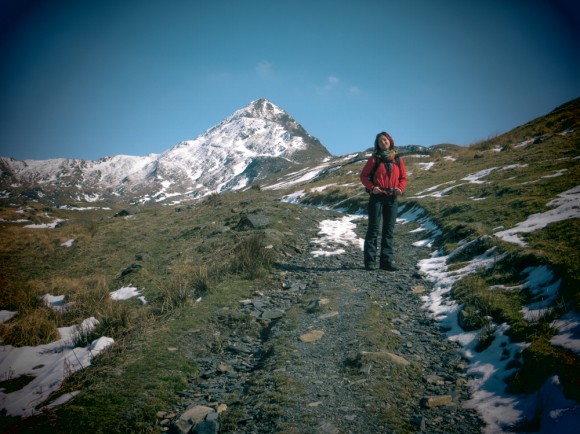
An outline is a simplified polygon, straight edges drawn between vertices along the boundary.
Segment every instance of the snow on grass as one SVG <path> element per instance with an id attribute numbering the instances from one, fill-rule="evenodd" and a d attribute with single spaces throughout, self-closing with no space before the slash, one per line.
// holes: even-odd
<path id="1" fill-rule="evenodd" d="M 109 207 L 75 207 L 67 205 L 59 205 L 61 206 L 57 206 L 57 208 L 62 210 L 77 211 L 82 211 L 101 210 L 111 210 L 111 208 Z"/>
<path id="2" fill-rule="evenodd" d="M 577 402 L 565 399 L 558 376 L 548 379 L 539 391 L 530 395 L 511 395 L 506 392 L 505 378 L 514 373 L 514 363 L 528 344 L 511 342 L 508 336 L 509 324 L 489 324 L 494 337 L 490 346 L 482 351 L 475 351 L 480 331 L 465 332 L 458 324 L 459 305 L 451 298 L 449 293 L 456 282 L 467 275 L 493 266 L 501 257 L 496 254 L 494 247 L 468 262 L 462 268 L 449 270 L 447 260 L 467 249 L 472 242 L 462 243 L 449 255 L 444 256 L 441 252 L 434 252 L 431 258 L 419 261 L 418 265 L 425 278 L 433 283 L 433 290 L 426 296 L 422 297 L 424 308 L 448 330 L 447 335 L 450 340 L 458 342 L 462 347 L 462 353 L 469 362 L 468 373 L 470 377 L 471 398 L 463 405 L 477 410 L 486 424 L 485 433 L 511 432 L 516 425 L 524 421 L 532 421 L 540 414 L 540 433 L 565 432 L 576 432 L 580 422 L 580 408 Z M 517 290 L 528 288 L 533 296 L 532 304 L 526 306 L 524 313 L 529 312 L 535 319 L 553 301 L 560 283 L 546 266 L 526 268 L 528 278 L 524 283 L 507 289 Z M 580 349 L 580 315 L 569 314 L 554 323 L 554 327 L 560 331 L 552 339 L 552 344 L 562 346 L 578 353 Z M 418 207 L 413 207 L 402 215 L 407 221 L 420 221 L 426 217 Z"/>
<path id="3" fill-rule="evenodd" d="M 497 232 L 494 235 L 508 242 L 514 243 L 524 247 L 528 245 L 517 235 L 523 233 L 529 233 L 543 228 L 552 223 L 574 218 L 580 218 L 580 184 L 578 186 L 559 194 L 557 198 L 550 201 L 546 204 L 555 208 L 546 212 L 533 214 L 529 216 L 526 220 L 517 224 L 513 228 Z"/>
<path id="4" fill-rule="evenodd" d="M 0 218 L 0 222 L 13 223 L 30 223 L 30 220 L 26 219 L 25 219 L 7 220 L 2 218 Z"/>
<path id="5" fill-rule="evenodd" d="M 127 300 L 131 298 L 138 297 L 144 305 L 147 303 L 144 296 L 141 295 L 141 290 L 131 285 L 123 287 L 118 290 L 111 292 L 110 295 L 113 300 Z"/>
<path id="6" fill-rule="evenodd" d="M 425 308 L 431 312 L 435 318 L 444 322 L 447 327 L 459 333 L 459 327 L 456 320 L 458 305 L 448 294 L 455 283 L 464 277 L 483 269 L 487 269 L 494 266 L 495 263 L 503 257 L 503 255 L 498 255 L 495 246 L 489 249 L 481 255 L 476 257 L 458 269 L 449 270 L 447 264 L 448 259 L 456 255 L 460 254 L 478 240 L 461 243 L 451 254 L 444 256 L 437 252 L 429 259 L 419 261 L 418 265 L 420 270 L 428 280 L 435 284 L 431 293 L 423 298 L 425 304 Z"/>
<path id="7" fill-rule="evenodd" d="M 319 246 L 319 250 L 314 250 L 310 253 L 315 257 L 339 255 L 345 253 L 343 246 L 353 245 L 358 246 L 362 251 L 364 240 L 356 235 L 355 231 L 356 225 L 353 221 L 362 218 L 360 215 L 347 215 L 337 220 L 325 220 L 320 223 L 320 230 L 318 233 L 318 238 L 313 239 L 311 243 Z"/>
<path id="8" fill-rule="evenodd" d="M 546 175 L 541 177 L 542 178 L 551 178 L 563 176 L 568 170 L 569 169 L 561 169 L 551 174 Z"/>
<path id="9" fill-rule="evenodd" d="M 488 182 L 481 179 L 486 177 L 496 170 L 511 170 L 520 168 L 524 168 L 528 166 L 527 164 L 512 164 L 514 165 L 509 165 L 501 167 L 494 167 L 486 169 L 470 174 L 462 179 L 471 183 L 478 184 L 482 184 Z"/>
<path id="10" fill-rule="evenodd" d="M 532 138 L 518 143 L 513 146 L 515 149 L 527 146 L 529 144 L 534 142 L 535 138 Z"/>
<path id="11" fill-rule="evenodd" d="M 39 407 L 51 394 L 59 389 L 65 378 L 77 371 L 89 367 L 94 358 L 115 341 L 111 338 L 103 337 L 95 340 L 86 347 L 74 347 L 73 343 L 75 335 L 92 330 L 99 322 L 92 316 L 76 326 L 58 328 L 60 339 L 54 342 L 34 347 L 13 347 L 9 345 L 3 345 L 0 354 L 0 378 L 4 381 L 15 379 L 26 376 L 33 379 L 19 390 L 8 392 L 4 389 L 0 389 L 0 408 L 5 409 L 7 416 L 29 416 L 37 414 L 44 409 Z M 66 398 L 59 398 L 58 403 L 63 404 Z M 58 404 L 52 401 L 52 406 Z M 67 397 L 72 398 L 74 394 Z"/>
<path id="12" fill-rule="evenodd" d="M 433 162 L 428 162 L 426 163 L 420 162 L 418 163 L 414 163 L 416 164 L 414 165 L 423 170 L 429 170 L 433 167 L 435 163 Z"/>
<path id="13" fill-rule="evenodd" d="M 0 324 L 8 321 L 18 314 L 15 312 L 4 310 L 0 310 Z"/>
<path id="14" fill-rule="evenodd" d="M 75 239 L 70 239 L 65 242 L 60 244 L 60 246 L 65 247 L 72 247 L 72 246 L 75 241 Z"/>
<path id="15" fill-rule="evenodd" d="M 469 383 L 472 394 L 470 399 L 463 405 L 477 410 L 486 423 L 485 433 L 511 432 L 511 428 L 524 420 L 533 420 L 537 414 L 542 414 L 540 433 L 552 433 L 556 427 L 562 428 L 576 426 L 580 421 L 580 416 L 577 403 L 565 399 L 557 376 L 552 378 L 537 393 L 529 395 L 511 395 L 506 392 L 505 379 L 515 371 L 511 367 L 527 344 L 511 342 L 507 333 L 510 328 L 507 324 L 491 324 L 494 338 L 490 346 L 482 351 L 475 351 L 479 331 L 464 332 L 458 324 L 459 305 L 446 294 L 460 278 L 479 269 L 491 267 L 496 259 L 492 248 L 482 255 L 473 259 L 468 265 L 459 270 L 449 271 L 446 264 L 448 257 L 435 254 L 432 258 L 419 262 L 420 269 L 434 285 L 432 292 L 423 298 L 425 308 L 448 329 L 447 335 L 449 339 L 462 344 L 462 353 L 469 361 L 468 373 L 472 378 Z M 545 271 L 538 267 L 529 270 L 528 286 L 547 288 L 542 282 L 549 280 Z M 560 338 L 567 347 L 579 347 L 578 323 L 569 327 L 576 330 L 576 338 L 568 332 L 566 325 L 562 327 L 563 333 L 554 338 L 557 343 Z M 574 432 L 565 430 L 557 432 Z"/>
<path id="16" fill-rule="evenodd" d="M 553 327 L 559 332 L 556 335 L 552 337 L 550 341 L 552 345 L 563 347 L 573 352 L 578 355 L 580 355 L 580 314 L 574 312 L 570 312 L 561 318 L 553 323 Z"/>
<path id="17" fill-rule="evenodd" d="M 60 339 L 54 342 L 34 347 L 14 347 L 10 345 L 0 345 L 0 383 L 22 377 L 30 377 L 31 381 L 19 390 L 7 392 L 5 388 L 0 388 L 0 409 L 5 410 L 8 416 L 31 416 L 64 403 L 73 398 L 79 392 L 74 392 L 64 395 L 49 403 L 44 403 L 50 395 L 59 389 L 65 379 L 76 371 L 86 368 L 91 365 L 93 359 L 115 341 L 108 337 L 100 337 L 85 347 L 74 347 L 74 341 L 77 336 L 87 334 L 97 326 L 98 322 L 95 318 L 91 317 L 76 325 L 58 328 Z M 110 293 L 112 300 L 126 300 L 137 296 L 145 304 L 146 300 L 135 287 L 129 286 Z M 64 303 L 65 295 L 46 294 L 41 298 L 46 305 L 57 311 L 61 312 L 69 305 Z M 0 323 L 4 323 L 15 317 L 18 313 L 2 310 L 0 314 Z M 40 408 L 41 403 L 46 406 Z"/>
<path id="18" fill-rule="evenodd" d="M 531 293 L 532 298 L 531 302 L 522 309 L 523 318 L 529 321 L 537 321 L 550 312 L 550 307 L 556 299 L 561 285 L 561 279 L 556 279 L 550 268 L 545 265 L 534 267 L 529 267 L 523 270 L 528 277 L 525 282 L 525 286 Z"/>
<path id="19" fill-rule="evenodd" d="M 457 181 L 453 180 L 447 182 L 430 187 L 418 193 L 414 196 L 410 198 L 422 198 L 427 196 L 427 193 L 430 193 L 436 190 L 445 185 L 449 184 L 453 184 Z"/>
<path id="20" fill-rule="evenodd" d="M 23 226 L 26 228 L 37 229 L 54 229 L 60 223 L 66 221 L 65 219 L 56 219 L 52 221 L 53 222 L 38 224 L 32 224 Z"/>
<path id="21" fill-rule="evenodd" d="M 296 204 L 300 204 L 300 199 L 306 195 L 307 194 L 305 190 L 300 190 L 292 193 L 281 198 L 281 201 L 284 202 Z"/>
<path id="22" fill-rule="evenodd" d="M 64 295 L 54 296 L 48 293 L 41 297 L 41 298 L 45 305 L 49 307 L 58 312 L 62 313 L 74 303 L 64 303 L 65 297 Z"/>
<path id="23" fill-rule="evenodd" d="M 420 207 L 416 205 L 405 211 L 397 218 L 397 223 L 401 224 L 405 224 L 412 221 L 419 223 L 420 227 L 410 232 L 427 232 L 427 238 L 413 243 L 413 246 L 420 247 L 431 247 L 436 238 L 441 235 L 441 231 L 431 218 L 425 215 L 425 211 Z"/>
<path id="24" fill-rule="evenodd" d="M 486 177 L 494 171 L 498 169 L 498 167 L 493 167 L 491 168 L 485 169 L 471 174 L 461 179 L 467 181 L 471 183 L 482 183 L 487 182 L 480 179 Z"/>
<path id="25" fill-rule="evenodd" d="M 313 168 L 308 168 L 297 171 L 286 175 L 284 180 L 275 184 L 263 186 L 263 188 L 267 190 L 270 189 L 275 190 L 287 188 L 293 185 L 309 181 L 313 179 L 317 176 L 324 170 L 328 167 L 329 163 L 324 163 L 320 165 Z"/>
<path id="26" fill-rule="evenodd" d="M 452 180 L 447 182 L 430 187 L 418 193 L 411 197 L 413 199 L 429 197 L 443 197 L 449 194 L 450 191 L 465 184 L 462 183 L 456 184 L 457 180 Z M 461 181 L 467 181 L 472 184 L 483 184 L 490 181 L 482 180 L 493 172 L 499 170 L 511 170 L 526 167 L 528 165 L 514 164 L 501 167 L 493 167 L 472 173 L 461 179 Z M 416 163 L 419 164 L 433 164 L 431 163 Z M 480 200 L 483 198 L 473 199 L 476 200 Z M 448 186 L 442 189 L 440 189 L 445 186 Z"/>

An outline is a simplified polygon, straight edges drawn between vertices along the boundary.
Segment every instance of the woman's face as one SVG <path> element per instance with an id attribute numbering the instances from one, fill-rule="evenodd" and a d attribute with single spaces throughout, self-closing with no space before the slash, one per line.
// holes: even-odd
<path id="1" fill-rule="evenodd" d="M 383 150 L 389 150 L 390 148 L 390 143 L 387 137 L 383 135 L 382 134 L 379 138 L 379 143 L 378 141 L 379 147 Z"/>

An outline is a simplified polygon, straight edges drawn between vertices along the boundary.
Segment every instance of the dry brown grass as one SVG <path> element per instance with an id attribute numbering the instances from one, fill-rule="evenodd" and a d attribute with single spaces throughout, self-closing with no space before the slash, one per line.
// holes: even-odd
<path id="1" fill-rule="evenodd" d="M 274 260 L 274 256 L 272 251 L 265 248 L 264 237 L 259 234 L 253 234 L 243 240 L 233 249 L 231 263 L 232 271 L 245 277 L 251 279 L 261 277 L 268 272 Z"/>
<path id="2" fill-rule="evenodd" d="M 5 343 L 16 347 L 23 346 L 36 346 L 52 342 L 60 338 L 57 328 L 56 313 L 49 308 L 42 307 L 32 311 L 18 314 L 13 320 L 6 324 L 0 324 L 0 335 Z"/>

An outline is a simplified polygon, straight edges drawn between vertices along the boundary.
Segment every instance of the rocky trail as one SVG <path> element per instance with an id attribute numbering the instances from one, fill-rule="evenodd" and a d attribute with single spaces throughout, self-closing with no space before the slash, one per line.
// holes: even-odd
<path id="1" fill-rule="evenodd" d="M 461 406 L 470 396 L 466 371 L 467 363 L 458 352 L 459 346 L 445 338 L 444 332 L 422 307 L 421 295 L 430 288 L 417 272 L 416 263 L 429 253 L 412 245 L 420 236 L 411 232 L 412 224 L 396 226 L 396 244 L 397 272 L 365 271 L 362 265 L 362 253 L 359 245 L 342 245 L 344 254 L 314 257 L 312 251 L 319 248 L 316 242 L 319 221 L 328 218 L 340 219 L 342 214 L 318 210 L 309 210 L 315 218 L 301 219 L 302 248 L 276 265 L 268 286 L 254 292 L 252 298 L 241 300 L 237 309 L 223 309 L 216 313 L 216 328 L 194 332 L 199 376 L 190 380 L 190 388 L 180 393 L 182 405 L 157 414 L 160 430 L 183 433 L 386 433 L 422 432 L 437 433 L 480 433 L 484 425 L 476 411 Z M 363 237 L 366 227 L 366 219 L 355 220 L 357 236 Z"/>

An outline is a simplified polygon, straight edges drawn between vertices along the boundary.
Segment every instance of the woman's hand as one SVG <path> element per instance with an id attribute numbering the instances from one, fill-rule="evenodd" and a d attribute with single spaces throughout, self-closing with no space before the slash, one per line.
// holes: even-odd
<path id="1" fill-rule="evenodd" d="M 395 193 L 397 196 L 401 196 L 403 193 L 401 189 L 397 188 L 395 188 Z"/>
<path id="2" fill-rule="evenodd" d="M 374 186 L 373 190 L 372 188 L 372 193 L 375 194 L 381 194 L 382 192 L 382 191 L 379 186 Z"/>

